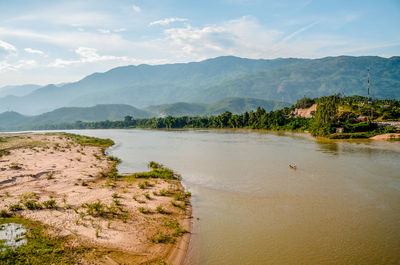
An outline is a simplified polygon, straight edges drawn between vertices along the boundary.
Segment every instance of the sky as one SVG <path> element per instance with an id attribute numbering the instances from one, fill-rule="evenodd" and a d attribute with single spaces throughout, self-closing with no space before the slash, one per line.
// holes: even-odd
<path id="1" fill-rule="evenodd" d="M 219 56 L 229 55 L 257 59 L 261 58 L 270 59 L 281 57 L 314 58 L 343 55 L 361 56 L 368 55 L 388 57 L 400 55 L 400 0 L 365 0 L 361 1 L 343 0 L 278 0 L 208 0 L 196 1 L 184 0 L 179 1 L 167 0 L 87 0 L 83 1 L 31 0 L 0 0 L 0 87 L 7 85 L 60 83 L 76 81 L 94 72 L 103 72 L 115 67 L 126 65 L 159 64 L 198 61 Z"/>

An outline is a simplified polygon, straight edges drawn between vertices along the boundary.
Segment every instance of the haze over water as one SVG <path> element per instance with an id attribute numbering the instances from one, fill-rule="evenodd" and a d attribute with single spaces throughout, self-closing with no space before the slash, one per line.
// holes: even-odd
<path id="1" fill-rule="evenodd" d="M 239 131 L 206 130 L 200 131 L 113 130 L 84 130 L 74 132 L 86 135 L 111 138 L 117 143 L 109 152 L 121 158 L 120 172 L 133 172 L 147 170 L 147 163 L 152 160 L 160 162 L 182 174 L 184 184 L 192 193 L 193 217 L 193 232 L 186 264 L 400 264 L 400 143 L 375 142 L 371 141 L 339 142 L 316 140 L 305 134 L 282 134 Z M 288 169 L 291 162 L 299 166 L 297 171 Z"/>

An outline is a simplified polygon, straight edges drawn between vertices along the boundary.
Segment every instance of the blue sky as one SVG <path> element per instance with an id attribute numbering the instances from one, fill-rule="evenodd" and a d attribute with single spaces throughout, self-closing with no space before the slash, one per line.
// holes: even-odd
<path id="1" fill-rule="evenodd" d="M 224 55 L 231 55 L 250 58 L 269 58 L 286 57 L 313 58 L 342 55 L 375 55 L 388 57 L 400 55 L 400 0 L 367 1 L 285 0 L 274 1 L 244 0 L 185 1 L 159 0 L 93 0 L 80 1 L 0 0 L 0 86 L 31 83 L 42 84 L 76 81 L 93 72 L 102 72 L 118 66 L 133 64 L 157 64 L 196 61 Z"/>

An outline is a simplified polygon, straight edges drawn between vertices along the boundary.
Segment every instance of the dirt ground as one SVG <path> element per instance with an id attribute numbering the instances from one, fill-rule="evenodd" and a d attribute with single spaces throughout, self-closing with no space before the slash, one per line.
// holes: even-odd
<path id="1" fill-rule="evenodd" d="M 64 135 L 50 134 L 8 134 L 0 136 L 0 149 L 4 155 L 0 159 L 0 210 L 5 210 L 42 223 L 51 227 L 52 234 L 59 236 L 71 236 L 75 239 L 70 243 L 79 246 L 92 246 L 98 249 L 100 254 L 91 260 L 82 261 L 92 264 L 138 264 L 152 261 L 158 264 L 165 261 L 180 264 L 184 256 L 186 243 L 182 244 L 183 229 L 190 230 L 190 205 L 180 201 L 174 195 L 184 192 L 179 180 L 128 178 L 113 178 L 107 177 L 115 162 L 104 154 L 105 147 L 82 145 Z M 41 208 L 35 210 L 35 203 Z M 185 234 L 185 242 L 189 240 Z"/>

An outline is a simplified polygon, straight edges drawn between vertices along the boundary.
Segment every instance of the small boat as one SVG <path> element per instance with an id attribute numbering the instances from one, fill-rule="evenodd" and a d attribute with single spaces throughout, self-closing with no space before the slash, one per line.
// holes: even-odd
<path id="1" fill-rule="evenodd" d="M 297 168 L 296 164 L 291 164 L 288 166 L 292 169 L 296 170 Z"/>

